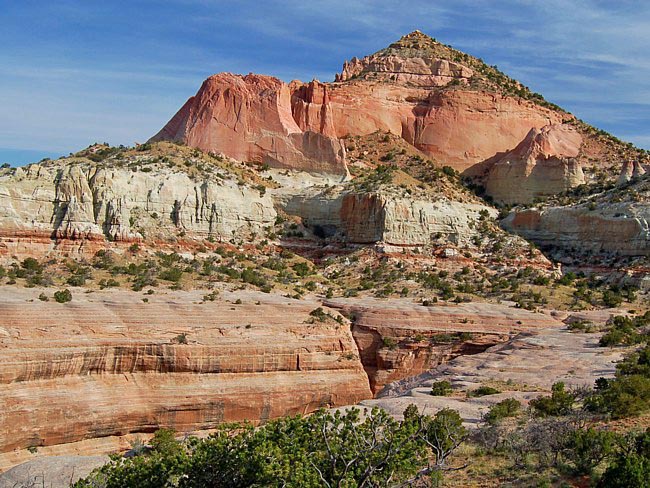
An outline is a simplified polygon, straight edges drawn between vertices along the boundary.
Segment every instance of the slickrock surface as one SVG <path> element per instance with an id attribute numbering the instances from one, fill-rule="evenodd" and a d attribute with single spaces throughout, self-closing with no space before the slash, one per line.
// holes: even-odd
<path id="1" fill-rule="evenodd" d="M 320 407 L 350 404 L 372 395 L 348 327 L 335 322 L 308 324 L 309 314 L 319 303 L 293 300 L 274 295 L 240 292 L 241 306 L 224 300 L 199 304 L 200 293 L 178 293 L 148 296 L 150 303 L 143 304 L 138 294 L 117 291 L 86 294 L 76 293 L 72 302 L 65 304 L 37 301 L 39 291 L 3 287 L 0 305 L 0 409 L 1 413 L 0 450 L 4 452 L 25 447 L 67 443 L 90 438 L 152 431 L 165 426 L 181 431 L 214 428 L 219 422 L 242 420 L 258 421 L 293 413 L 305 413 Z"/>
<path id="2" fill-rule="evenodd" d="M 163 129 L 150 140 L 169 140 L 182 141 L 193 147 L 197 147 L 206 151 L 216 151 L 241 161 L 255 161 L 275 167 L 296 168 L 308 171 L 346 175 L 346 170 L 344 162 L 345 150 L 338 139 L 329 137 L 326 130 L 319 131 L 303 130 L 298 126 L 291 113 L 291 93 L 287 84 L 274 77 L 250 74 L 245 76 L 223 73 L 209 77 L 203 84 L 195 96 L 191 97 Z"/>
<path id="3" fill-rule="evenodd" d="M 371 387 L 376 394 L 388 383 L 421 373 L 458 356 L 476 354 L 495 344 L 505 342 L 520 331 L 562 326 L 561 322 L 547 314 L 535 313 L 502 305 L 483 303 L 447 304 L 424 306 L 406 300 L 334 299 L 323 302 L 329 307 L 338 309 L 353 321 L 353 335 L 358 347 L 362 362 L 370 380 Z"/>
<path id="4" fill-rule="evenodd" d="M 0 488 L 35 487 L 60 488 L 69 488 L 71 484 L 88 475 L 92 470 L 105 464 L 109 461 L 109 456 L 61 456 L 39 457 L 15 467 L 0 475 Z"/>
<path id="5" fill-rule="evenodd" d="M 147 167 L 148 171 L 77 161 L 60 161 L 38 164 L 0 174 L 0 254 L 10 255 L 19 253 L 22 247 L 47 251 L 62 243 L 71 243 L 96 242 L 98 246 L 114 241 L 164 240 L 186 234 L 195 238 L 231 239 L 234 234 L 246 236 L 261 229 L 275 220 L 276 212 L 270 197 L 246 185 L 240 185 L 235 179 L 206 175 L 201 178 L 192 178 L 187 173 L 154 164 Z"/>
<path id="6" fill-rule="evenodd" d="M 563 381 L 569 386 L 592 386 L 597 378 L 613 376 L 616 362 L 624 356 L 624 350 L 598 347 L 599 334 L 588 334 L 574 333 L 558 328 L 543 328 L 533 331 L 523 332 L 507 343 L 495 345 L 483 353 L 470 356 L 461 356 L 429 372 L 391 385 L 380 398 L 361 402 L 361 406 L 379 406 L 399 418 L 409 404 L 416 404 L 420 410 L 432 414 L 445 407 L 456 409 L 469 425 L 476 425 L 491 405 L 507 398 L 515 398 L 525 403 L 529 400 L 543 394 L 547 395 L 553 382 Z M 473 389 L 486 384 L 494 384 L 503 393 L 468 399 L 465 394 L 460 392 L 448 397 L 431 396 L 430 392 L 432 383 L 441 380 L 449 380 L 456 389 Z"/>
<path id="7" fill-rule="evenodd" d="M 582 137 L 575 129 L 567 125 L 551 125 L 540 129 L 532 129 L 517 147 L 504 155 L 497 155 L 492 162 L 486 181 L 486 192 L 496 200 L 507 203 L 516 203 L 529 202 L 538 197 L 560 193 L 586 182 L 580 163 L 576 159 L 580 152 Z"/>

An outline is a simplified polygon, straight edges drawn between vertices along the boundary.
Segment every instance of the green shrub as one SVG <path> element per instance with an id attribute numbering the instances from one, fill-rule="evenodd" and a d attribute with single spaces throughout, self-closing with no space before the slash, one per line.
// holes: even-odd
<path id="1" fill-rule="evenodd" d="M 267 284 L 266 279 L 261 273 L 257 272 L 254 268 L 248 267 L 241 273 L 241 278 L 243 282 L 247 283 L 252 284 L 259 287 L 263 286 Z"/>
<path id="2" fill-rule="evenodd" d="M 452 386 L 450 382 L 446 380 L 442 380 L 433 383 L 430 393 L 433 396 L 448 396 L 452 394 L 453 390 Z"/>
<path id="3" fill-rule="evenodd" d="M 486 414 L 484 415 L 483 420 L 489 424 L 495 425 L 499 423 L 505 418 L 517 416 L 521 409 L 521 403 L 517 400 L 512 398 L 508 398 L 491 406 Z"/>
<path id="4" fill-rule="evenodd" d="M 309 315 L 314 318 L 321 322 L 323 322 L 327 319 L 328 315 L 329 314 L 325 313 L 322 307 L 318 307 L 310 312 Z"/>
<path id="5" fill-rule="evenodd" d="M 609 380 L 601 378 L 596 383 L 596 390 L 593 396 L 587 399 L 587 407 L 591 410 L 612 415 L 615 419 L 634 416 L 650 411 L 650 346 L 646 346 L 625 358 L 617 367 L 615 378 Z"/>
<path id="6" fill-rule="evenodd" d="M 607 468 L 597 486 L 601 488 L 650 488 L 650 427 L 644 433 L 628 436 L 625 448 L 619 450 L 611 465 Z"/>
<path id="7" fill-rule="evenodd" d="M 495 388 L 487 386 L 480 386 L 480 387 L 470 391 L 468 391 L 467 396 L 470 397 L 478 397 L 497 394 L 501 393 L 501 391 Z"/>
<path id="8" fill-rule="evenodd" d="M 29 257 L 22 261 L 21 266 L 23 269 L 34 272 L 41 272 L 43 271 L 43 267 L 35 258 Z"/>
<path id="9" fill-rule="evenodd" d="M 614 308 L 620 306 L 624 298 L 618 292 L 611 290 L 606 290 L 603 294 L 603 302 L 606 306 L 610 308 Z"/>
<path id="10" fill-rule="evenodd" d="M 182 333 L 182 334 L 177 335 L 174 339 L 175 342 L 179 344 L 188 344 L 187 335 L 186 333 Z"/>
<path id="11" fill-rule="evenodd" d="M 233 488 L 257 486 L 271 487 L 314 488 L 325 486 L 351 487 L 360 486 L 372 487 L 402 485 L 414 477 L 439 479 L 447 459 L 467 436 L 457 412 L 445 409 L 432 418 L 408 409 L 402 422 L 398 422 L 381 409 L 372 409 L 361 418 L 359 409 L 352 409 L 344 413 L 320 411 L 305 417 L 289 417 L 273 420 L 256 429 L 249 425 L 233 424 L 223 425 L 208 437 L 177 442 L 172 431 L 159 431 L 152 441 L 153 450 L 131 458 L 115 458 L 75 484 L 75 488 L 88 488 L 100 486 L 107 488 L 157 488 L 167 486 L 190 488 L 227 486 Z M 431 467 L 429 459 L 435 460 Z"/>
<path id="12" fill-rule="evenodd" d="M 298 262 L 293 265 L 292 268 L 296 274 L 300 277 L 305 277 L 310 275 L 314 273 L 314 272 L 308 264 L 304 262 Z"/>
<path id="13" fill-rule="evenodd" d="M 55 292 L 54 294 L 54 298 L 56 302 L 60 303 L 64 303 L 69 302 L 72 300 L 72 293 L 67 289 L 63 289 L 65 290 L 60 290 Z"/>
<path id="14" fill-rule="evenodd" d="M 173 267 L 162 270 L 159 274 L 160 279 L 172 282 L 179 282 L 183 275 L 183 270 L 178 267 Z"/>
<path id="15" fill-rule="evenodd" d="M 572 392 L 566 391 L 564 382 L 558 382 L 552 385 L 552 393 L 550 397 L 541 397 L 531 400 L 529 403 L 536 413 L 543 416 L 555 416 L 568 415 L 572 410 L 573 405 L 575 401 L 575 396 Z"/>
<path id="16" fill-rule="evenodd" d="M 588 429 L 579 429 L 574 431 L 569 434 L 566 444 L 566 448 L 569 451 L 566 456 L 570 463 L 573 464 L 575 472 L 580 475 L 589 474 L 610 456 L 614 453 L 617 443 L 618 438 L 615 433 L 608 431 L 590 428 Z"/>

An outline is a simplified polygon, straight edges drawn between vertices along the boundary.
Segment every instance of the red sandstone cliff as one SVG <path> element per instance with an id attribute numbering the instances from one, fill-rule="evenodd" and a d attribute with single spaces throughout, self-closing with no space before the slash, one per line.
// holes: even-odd
<path id="1" fill-rule="evenodd" d="M 259 161 L 275 166 L 344 174 L 344 149 L 338 139 L 353 135 L 365 135 L 378 131 L 389 131 L 401 137 L 439 162 L 463 170 L 517 145 L 532 128 L 540 128 L 550 123 L 558 123 L 569 116 L 520 97 L 506 95 L 479 70 L 489 69 L 473 58 L 451 61 L 443 57 L 462 55 L 418 32 L 404 37 L 389 48 L 362 59 L 345 63 L 343 71 L 334 83 L 295 81 L 288 85 L 275 78 L 258 75 L 243 76 L 223 73 L 208 78 L 199 90 L 152 140 L 177 140 L 205 150 L 219 152 L 243 161 Z"/>

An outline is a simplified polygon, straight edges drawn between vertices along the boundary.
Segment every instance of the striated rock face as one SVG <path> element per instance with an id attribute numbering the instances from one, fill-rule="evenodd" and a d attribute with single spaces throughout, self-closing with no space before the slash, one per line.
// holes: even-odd
<path id="1" fill-rule="evenodd" d="M 151 296 L 148 304 L 143 304 L 139 296 L 126 292 L 97 292 L 90 295 L 75 294 L 73 302 L 64 305 L 36 300 L 39 291 L 6 287 L 2 290 L 0 340 L 0 452 L 32 446 L 46 446 L 133 432 L 151 432 L 163 426 L 185 431 L 215 428 L 220 422 L 247 420 L 259 422 L 282 415 L 308 412 L 321 407 L 351 404 L 372 396 L 349 329 L 335 322 L 308 324 L 309 313 L 320 304 L 259 293 L 238 293 L 244 304 L 235 305 L 223 299 L 199 304 L 200 294 L 178 293 L 167 296 Z"/>
<path id="2" fill-rule="evenodd" d="M 377 53 L 360 59 L 355 57 L 344 63 L 342 72 L 335 77 L 335 81 L 340 82 L 347 81 L 358 78 L 396 82 L 400 84 L 408 84 L 423 87 L 437 87 L 444 86 L 454 80 L 462 80 L 464 84 L 468 84 L 475 71 L 459 63 L 437 58 L 433 56 L 429 56 L 406 58 L 391 54 Z"/>
<path id="3" fill-rule="evenodd" d="M 479 212 L 485 210 L 496 215 L 494 209 L 479 204 L 463 203 L 441 198 L 436 201 L 415 198 L 411 199 L 396 196 L 387 191 L 380 191 L 368 193 L 359 193 L 333 189 L 315 190 L 303 192 L 290 198 L 283 206 L 289 214 L 301 216 L 304 224 L 312 228 L 318 227 L 324 236 L 338 236 L 348 242 L 362 244 L 381 242 L 388 244 L 407 246 L 419 246 L 431 244 L 433 237 L 440 235 L 447 241 L 456 244 L 467 244 L 476 232 L 472 227 L 472 223 L 479 218 Z"/>
<path id="4" fill-rule="evenodd" d="M 459 356 L 476 354 L 498 343 L 502 343 L 521 331 L 560 326 L 560 322 L 548 315 L 534 313 L 501 305 L 478 303 L 455 305 L 439 305 L 426 307 L 403 300 L 387 300 L 362 299 L 350 300 L 336 299 L 325 301 L 326 305 L 340 310 L 353 321 L 353 334 L 365 369 L 368 374 L 373 392 L 378 393 L 389 383 L 419 374 Z"/>
<path id="5" fill-rule="evenodd" d="M 569 125 L 548 125 L 540 129 L 532 129 L 516 148 L 503 155 L 498 155 L 486 164 L 489 168 L 485 184 L 487 193 L 498 201 L 508 203 L 528 203 L 538 197 L 557 194 L 584 183 L 585 179 L 580 163 L 576 159 L 580 152 L 582 136 Z"/>
<path id="6" fill-rule="evenodd" d="M 531 129 L 559 123 L 572 117 L 562 112 L 550 109 L 523 98 L 502 94 L 503 90 L 493 79 L 492 70 L 481 61 L 454 50 L 416 31 L 404 37 L 388 48 L 360 60 L 355 58 L 346 63 L 334 83 L 292 81 L 288 86 L 276 78 L 259 75 L 244 76 L 222 73 L 208 78 L 199 90 L 152 140 L 176 140 L 205 150 L 220 152 L 242 161 L 260 161 L 274 166 L 345 175 L 344 148 L 337 139 L 349 136 L 363 136 L 379 131 L 389 131 L 399 136 L 440 163 L 462 171 L 518 144 Z M 513 89 L 521 85 L 508 79 L 505 84 Z"/>
<path id="7" fill-rule="evenodd" d="M 560 323 L 556 326 L 522 332 L 507 342 L 496 345 L 481 354 L 460 356 L 445 364 L 417 376 L 393 383 L 376 399 L 364 400 L 361 405 L 371 408 L 379 406 L 399 419 L 408 405 L 415 404 L 421 412 L 437 411 L 443 408 L 450 408 L 458 411 L 468 427 L 477 427 L 483 423 L 482 418 L 493 404 L 512 397 L 524 403 L 541 395 L 547 395 L 553 383 L 560 381 L 571 387 L 592 387 L 599 377 L 613 377 L 616 370 L 616 363 L 622 359 L 625 351 L 598 347 L 599 334 L 588 334 L 569 332 Z M 433 382 L 447 380 L 457 389 L 471 390 L 490 384 L 497 386 L 501 393 L 478 397 L 456 395 L 449 397 L 430 395 Z"/>
<path id="8" fill-rule="evenodd" d="M 615 203 L 591 209 L 587 204 L 572 206 L 522 210 L 513 212 L 501 222 L 506 230 L 519 234 L 543 247 L 559 249 L 572 254 L 579 253 L 602 255 L 650 256 L 650 206 L 646 203 L 631 204 L 627 203 Z"/>
<path id="9" fill-rule="evenodd" d="M 399 136 L 437 161 L 461 171 L 468 168 L 516 145 L 534 127 L 540 128 L 551 122 L 560 122 L 562 118 L 558 114 L 527 101 L 482 91 L 458 90 L 438 91 L 377 81 L 353 80 L 345 83 L 324 84 L 316 81 L 304 86 L 294 82 L 293 102 L 294 116 L 299 126 L 305 130 L 319 130 L 323 127 L 338 137 L 367 135 L 377 131 L 390 132 Z M 318 96 L 325 92 L 328 97 Z"/>
<path id="10" fill-rule="evenodd" d="M 628 161 L 630 160 L 624 162 L 621 172 L 617 181 L 617 185 L 623 185 L 646 174 L 646 171 L 642 164 L 638 161 Z"/>
<path id="11" fill-rule="evenodd" d="M 54 239 L 80 241 L 135 241 L 145 239 L 167 239 L 183 234 L 197 238 L 230 239 L 234 232 L 241 236 L 256 232 L 275 220 L 276 213 L 270 198 L 245 185 L 238 185 L 235 180 L 209 176 L 193 179 L 186 173 L 156 166 L 150 167 L 148 172 L 136 171 L 121 167 L 62 161 L 19 168 L 0 177 L 0 253 L 14 254 L 17 245 L 28 245 L 31 238 L 35 246 L 52 247 L 58 243 Z"/>
<path id="12" fill-rule="evenodd" d="M 291 114 L 291 95 L 288 85 L 274 77 L 252 74 L 245 76 L 223 73 L 209 77 L 203 84 L 195 96 L 190 98 L 162 130 L 150 140 L 154 141 L 167 140 L 182 141 L 188 145 L 207 151 L 219 152 L 240 161 L 250 161 L 268 164 L 273 167 L 301 169 L 308 171 L 346 175 L 344 148 L 337 139 L 330 137 L 327 130 L 317 131 L 303 130 L 296 123 Z"/>

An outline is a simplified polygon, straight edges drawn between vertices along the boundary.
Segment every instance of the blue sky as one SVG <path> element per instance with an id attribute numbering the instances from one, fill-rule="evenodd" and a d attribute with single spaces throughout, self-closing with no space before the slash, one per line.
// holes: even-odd
<path id="1" fill-rule="evenodd" d="M 96 141 L 128 145 L 145 140 L 159 130 L 208 75 L 221 71 L 267 73 L 285 79 L 331 81 L 345 59 L 377 51 L 416 28 L 457 48 L 484 59 L 585 120 L 641 147 L 650 148 L 650 2 L 589 0 L 440 0 L 432 1 L 334 0 L 242 1 L 216 0 L 60 0 L 54 1 L 0 0 L 0 160 L 17 164 L 78 150 Z"/>

